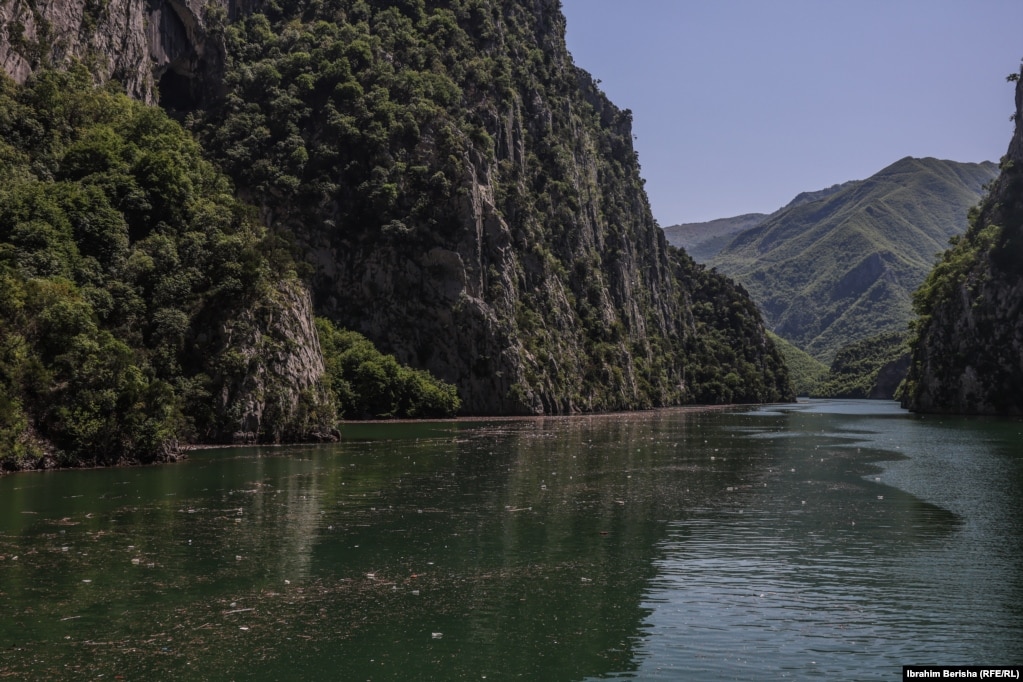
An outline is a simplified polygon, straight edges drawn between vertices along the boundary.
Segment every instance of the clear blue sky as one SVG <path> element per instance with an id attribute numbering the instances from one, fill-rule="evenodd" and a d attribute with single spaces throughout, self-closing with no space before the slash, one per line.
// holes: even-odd
<path id="1" fill-rule="evenodd" d="M 929 156 L 960 161 L 997 161 L 1005 152 L 1012 132 L 1013 86 L 1004 77 L 1018 70 L 1023 53 L 1023 0 L 594 0 L 561 0 L 567 20 L 567 42 L 575 63 L 591 73 L 616 106 L 633 110 L 635 142 L 654 214 L 662 226 L 778 209 L 801 191 L 820 189 L 839 182 L 865 178 L 904 156 Z"/>

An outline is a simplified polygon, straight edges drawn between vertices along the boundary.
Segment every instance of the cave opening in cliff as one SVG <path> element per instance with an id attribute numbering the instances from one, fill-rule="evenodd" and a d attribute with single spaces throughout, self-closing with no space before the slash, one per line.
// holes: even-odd
<path id="1" fill-rule="evenodd" d="M 158 81 L 159 100 L 160 106 L 172 114 L 184 114 L 194 109 L 198 103 L 198 98 L 195 91 L 195 83 L 193 79 L 185 75 L 168 69 Z"/>

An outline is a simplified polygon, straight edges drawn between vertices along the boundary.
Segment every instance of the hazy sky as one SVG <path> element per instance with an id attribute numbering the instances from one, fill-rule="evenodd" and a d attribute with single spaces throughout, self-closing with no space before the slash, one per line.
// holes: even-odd
<path id="1" fill-rule="evenodd" d="M 820 189 L 839 182 L 865 178 L 904 156 L 929 156 L 960 161 L 998 160 L 1005 152 L 1012 132 L 1013 86 L 1005 79 L 1023 60 L 1023 0 L 605 0 L 562 0 L 567 22 L 567 43 L 576 63 L 591 73 L 616 106 L 633 110 L 635 142 L 654 214 L 662 226 L 778 209 L 801 191 Z"/>

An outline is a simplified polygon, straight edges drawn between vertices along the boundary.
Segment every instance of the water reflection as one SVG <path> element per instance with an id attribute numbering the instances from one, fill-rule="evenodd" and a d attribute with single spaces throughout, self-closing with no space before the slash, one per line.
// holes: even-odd
<path id="1" fill-rule="evenodd" d="M 1018 660 L 1023 626 L 1011 607 L 1021 595 L 1019 505 L 998 477 L 1018 487 L 1021 469 L 1002 422 L 966 425 L 967 454 L 956 437 L 965 427 L 916 419 L 878 403 L 817 403 L 781 408 L 462 423 L 362 425 L 347 429 L 347 441 L 337 446 L 206 451 L 175 467 L 17 476 L 0 481 L 0 651 L 0 675 L 26 678 L 113 675 L 202 679 L 577 679 L 637 676 L 642 679 L 755 678 L 758 666 L 799 678 L 826 671 L 890 677 L 905 662 L 981 662 Z M 981 641 L 981 628 L 955 635 L 964 618 L 983 607 L 997 634 Z M 928 461 L 951 467 L 958 484 L 950 486 Z M 991 558 L 980 566 L 963 557 L 982 548 Z M 970 498 L 970 475 L 988 488 Z M 968 578 L 971 589 L 945 593 Z"/>

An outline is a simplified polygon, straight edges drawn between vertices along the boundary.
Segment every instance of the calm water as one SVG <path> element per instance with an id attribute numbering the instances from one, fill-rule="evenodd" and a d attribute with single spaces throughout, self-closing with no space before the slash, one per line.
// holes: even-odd
<path id="1" fill-rule="evenodd" d="M 0 679 L 482 680 L 697 679 L 898 679 L 903 664 L 1019 664 L 1023 660 L 1023 422 L 917 417 L 877 402 L 813 402 L 792 406 L 697 413 L 666 411 L 634 415 L 469 423 L 351 426 L 340 446 L 199 451 L 186 462 L 162 467 L 17 475 L 0 481 Z"/>

